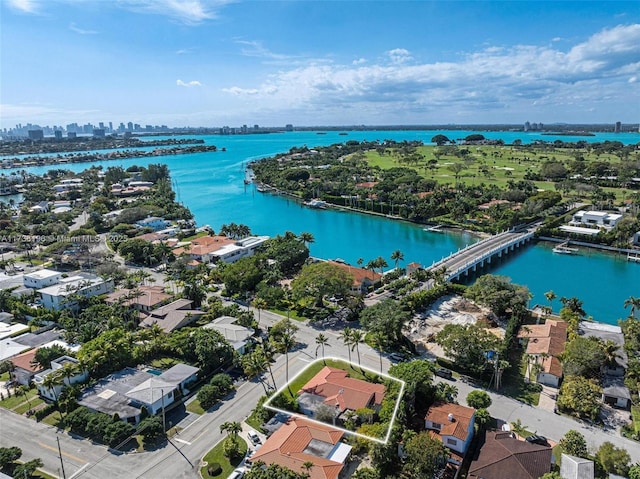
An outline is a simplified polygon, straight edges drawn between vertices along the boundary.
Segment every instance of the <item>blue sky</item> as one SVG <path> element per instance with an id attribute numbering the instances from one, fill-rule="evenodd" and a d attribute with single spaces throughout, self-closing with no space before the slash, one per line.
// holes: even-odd
<path id="1" fill-rule="evenodd" d="M 640 2 L 586 1 L 573 2 L 517 1 L 501 2 L 479 1 L 285 1 L 169 0 L 0 0 L 0 128 L 28 122 L 44 125 L 108 121 L 177 126 L 300 125 L 521 123 L 525 122 L 630 123 L 640 122 Z"/>

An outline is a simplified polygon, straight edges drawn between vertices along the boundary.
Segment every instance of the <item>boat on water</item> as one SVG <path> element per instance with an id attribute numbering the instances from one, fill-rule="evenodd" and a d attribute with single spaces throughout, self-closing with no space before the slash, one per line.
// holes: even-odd
<path id="1" fill-rule="evenodd" d="M 346 132 L 341 132 L 340 131 L 339 136 L 346 136 L 349 134 Z"/>
<path id="2" fill-rule="evenodd" d="M 569 247 L 569 241 L 560 244 L 553 248 L 552 252 L 559 254 L 567 254 L 569 255 L 576 254 L 580 251 L 576 248 Z"/>
<path id="3" fill-rule="evenodd" d="M 443 230 L 440 228 L 443 228 L 443 225 L 436 225 L 434 226 L 423 228 L 423 231 L 430 232 L 439 233 L 443 233 Z"/>
<path id="4" fill-rule="evenodd" d="M 321 209 L 327 208 L 328 204 L 325 201 L 317 199 L 313 199 L 303 203 L 305 205 L 312 208 Z"/>
<path id="5" fill-rule="evenodd" d="M 633 254 L 629 253 L 627 256 L 627 261 L 632 262 L 640 263 L 640 254 Z"/>

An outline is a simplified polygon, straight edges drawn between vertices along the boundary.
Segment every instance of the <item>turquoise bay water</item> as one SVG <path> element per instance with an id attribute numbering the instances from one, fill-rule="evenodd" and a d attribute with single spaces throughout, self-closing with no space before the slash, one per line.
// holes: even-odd
<path id="1" fill-rule="evenodd" d="M 199 225 L 209 224 L 217 231 L 223 223 L 245 223 L 257 234 L 278 235 L 290 230 L 295 233 L 312 232 L 316 241 L 310 245 L 312 255 L 324 258 L 341 258 L 354 265 L 360 257 L 366 262 L 379 256 L 384 257 L 392 268 L 393 262 L 388 258 L 396 248 L 404 253 L 404 264 L 415 261 L 427 266 L 456 250 L 476 240 L 470 233 L 433 233 L 423 231 L 422 226 L 370 215 L 329 210 L 308 209 L 292 199 L 256 192 L 254 185 L 244 185 L 244 169 L 250 161 L 289 150 L 293 146 L 321 146 L 351 140 L 421 140 L 427 142 L 437 133 L 456 139 L 476 132 L 456 131 L 363 131 L 341 136 L 336 131 L 318 135 L 313 132 L 295 132 L 278 134 L 231 136 L 204 136 L 205 142 L 228 150 L 198 154 L 72 164 L 61 167 L 74 171 L 81 171 L 92 165 L 128 167 L 135 164 L 166 163 L 170 169 L 178 199 L 191 209 Z M 530 304 L 548 304 L 543 294 L 551 289 L 559 296 L 580 298 L 588 315 L 599 321 L 613 324 L 628 313 L 623 308 L 624 300 L 631 296 L 640 296 L 640 264 L 630 263 L 611 255 L 585 251 L 576 256 L 552 254 L 551 246 L 540 243 L 506 259 L 488 272 L 510 276 L 515 283 L 527 285 L 534 296 Z M 507 143 L 519 138 L 526 143 L 536 139 L 572 141 L 585 140 L 589 142 L 611 140 L 632 143 L 640 141 L 639 134 L 600 134 L 594 137 L 554 137 L 522 132 L 481 132 L 488 138 L 503 138 Z M 52 167 L 29 168 L 32 173 L 40 174 Z M 557 311 L 561 302 L 557 299 L 553 307 Z M 7 175 L 12 170 L 2 170 Z"/>

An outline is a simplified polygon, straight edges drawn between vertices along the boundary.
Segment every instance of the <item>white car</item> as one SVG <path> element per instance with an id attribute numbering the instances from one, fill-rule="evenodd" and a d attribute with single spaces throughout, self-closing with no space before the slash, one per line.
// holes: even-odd
<path id="1" fill-rule="evenodd" d="M 236 468 L 228 477 L 228 479 L 242 479 L 243 475 L 244 477 L 245 469 L 243 468 Z"/>
<path id="2" fill-rule="evenodd" d="M 248 431 L 247 435 L 249 439 L 254 446 L 260 445 L 261 443 L 261 441 L 259 437 L 255 431 L 251 430 L 249 431 Z"/>

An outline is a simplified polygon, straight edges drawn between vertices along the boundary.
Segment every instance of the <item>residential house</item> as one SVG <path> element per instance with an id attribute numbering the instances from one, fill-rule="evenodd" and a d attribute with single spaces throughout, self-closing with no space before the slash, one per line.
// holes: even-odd
<path id="1" fill-rule="evenodd" d="M 325 366 L 297 392 L 299 406 L 302 413 L 310 417 L 314 417 L 317 407 L 322 404 L 335 408 L 336 419 L 344 420 L 346 411 L 355 411 L 362 408 L 368 408 L 378 412 L 385 394 L 385 385 L 372 383 L 348 377 L 348 372 L 334 367 Z"/>
<path id="2" fill-rule="evenodd" d="M 567 323 L 559 320 L 547 319 L 544 324 L 529 325 L 525 325 L 520 328 L 517 336 L 521 345 L 526 345 L 525 351 L 528 357 L 529 363 L 533 365 L 534 369 L 531 373 L 535 373 L 537 383 L 557 388 L 560 384 L 563 374 L 562 364 L 559 358 L 560 354 L 564 351 L 567 339 Z"/>
<path id="3" fill-rule="evenodd" d="M 407 275 L 411 275 L 414 272 L 422 268 L 422 266 L 420 263 L 416 262 L 412 262 L 408 264 L 406 268 L 406 273 Z"/>
<path id="4" fill-rule="evenodd" d="M 28 385 L 36 374 L 44 370 L 44 369 L 39 363 L 35 362 L 35 356 L 38 348 L 35 348 L 14 356 L 10 359 L 13 366 L 12 370 L 10 373 L 12 380 L 22 385 Z"/>
<path id="5" fill-rule="evenodd" d="M 252 256 L 260 246 L 266 242 L 269 238 L 268 236 L 252 236 L 238 240 L 232 239 L 223 235 L 217 235 L 215 236 L 203 236 L 195 239 L 188 245 L 182 245 L 173 251 L 176 256 L 186 254 L 194 260 L 206 264 L 222 261 L 227 263 L 231 263 L 245 257 Z"/>
<path id="6" fill-rule="evenodd" d="M 30 348 L 29 347 L 21 344 L 7 337 L 0 339 L 0 362 L 13 357 Z"/>
<path id="7" fill-rule="evenodd" d="M 604 403 L 617 408 L 629 409 L 631 404 L 631 395 L 629 390 L 624 383 L 624 378 L 628 363 L 628 357 L 624 348 L 624 338 L 620 326 L 597 323 L 585 322 L 581 322 L 579 326 L 579 333 L 585 337 L 594 337 L 606 343 L 608 342 L 617 345 L 616 358 L 611 364 L 605 364 L 602 369 L 602 381 L 603 392 L 602 399 Z"/>
<path id="8" fill-rule="evenodd" d="M 433 405 L 429 408 L 425 417 L 425 428 L 429 430 L 433 431 L 433 436 L 442 441 L 444 445 L 452 451 L 464 457 L 468 449 L 474 433 L 475 409 L 451 403 L 438 403 Z"/>
<path id="9" fill-rule="evenodd" d="M 70 297 L 75 294 L 81 295 L 87 298 L 112 292 L 114 288 L 114 284 L 112 280 L 106 280 L 94 275 L 83 273 L 65 278 L 61 278 L 57 284 L 36 290 L 42 298 L 42 303 L 45 308 L 56 310 L 67 309 L 72 309 L 77 307 L 77 303 Z"/>
<path id="10" fill-rule="evenodd" d="M 50 206 L 48 201 L 40 201 L 30 208 L 29 209 L 30 212 L 35 213 L 45 213 L 49 211 L 49 206 Z"/>
<path id="11" fill-rule="evenodd" d="M 150 327 L 156 323 L 164 332 L 169 333 L 175 330 L 188 325 L 197 320 L 201 316 L 205 314 L 203 311 L 191 309 L 193 301 L 186 299 L 179 299 L 170 303 L 150 311 L 148 316 L 140 323 L 140 327 Z"/>
<path id="12" fill-rule="evenodd" d="M 568 232 L 591 236 L 597 235 L 601 230 L 608 231 L 614 228 L 623 216 L 622 214 L 599 211 L 590 211 L 580 210 L 574 214 L 568 225 L 563 225 L 559 227 L 560 230 Z"/>
<path id="13" fill-rule="evenodd" d="M 551 470 L 552 449 L 548 446 L 535 444 L 516 439 L 510 432 L 496 431 L 486 431 L 484 442 L 480 447 L 479 452 L 470 464 L 467 479 L 537 479 Z"/>
<path id="14" fill-rule="evenodd" d="M 78 370 L 79 360 L 69 356 L 63 356 L 51 361 L 51 368 L 35 374 L 33 381 L 42 397 L 55 401 L 66 386 L 83 382 L 87 380 L 88 376 L 88 370 Z M 72 368 L 74 374 L 68 377 L 61 377 L 61 383 L 48 388 L 44 384 L 46 377 L 59 371 L 65 367 Z"/>
<path id="15" fill-rule="evenodd" d="M 133 289 L 121 289 L 108 294 L 105 298 L 106 304 L 121 304 L 141 312 L 148 313 L 160 307 L 170 301 L 172 295 L 165 292 L 163 286 L 143 286 Z"/>
<path id="16" fill-rule="evenodd" d="M 165 229 L 169 224 L 169 222 L 163 218 L 150 216 L 142 220 L 137 221 L 135 224 L 136 227 L 143 228 L 150 228 L 154 231 L 159 231 Z"/>
<path id="17" fill-rule="evenodd" d="M 633 237 L 632 242 L 634 246 L 640 246 L 640 230 L 633 235 Z"/>
<path id="18" fill-rule="evenodd" d="M 367 293 L 371 287 L 372 287 L 381 280 L 382 275 L 374 271 L 367 269 L 352 266 L 343 262 L 335 261 L 328 261 L 329 263 L 339 267 L 344 270 L 353 277 L 353 282 L 351 288 L 351 293 L 363 295 Z"/>
<path id="19" fill-rule="evenodd" d="M 245 354 L 245 349 L 251 338 L 255 333 L 254 329 L 242 326 L 237 323 L 238 318 L 227 316 L 222 316 L 202 327 L 208 329 L 214 329 L 220 333 L 233 347 L 235 351 L 241 354 Z"/>
<path id="20" fill-rule="evenodd" d="M 25 287 L 36 289 L 41 289 L 59 283 L 62 277 L 62 273 L 53 270 L 45 269 L 42 269 L 28 273 L 25 273 L 23 277 L 23 283 Z"/>
<path id="21" fill-rule="evenodd" d="M 175 402 L 180 395 L 188 392 L 186 386 L 195 379 L 198 369 L 184 364 L 179 364 L 158 375 L 150 371 L 127 368 L 112 374 L 101 380 L 93 386 L 84 390 L 78 404 L 93 410 L 111 415 L 117 414 L 121 420 L 135 424 L 140 421 L 143 407 L 149 414 L 157 414 Z"/>
<path id="22" fill-rule="evenodd" d="M 299 418 L 290 418 L 287 422 L 274 432 L 256 452 L 251 458 L 251 462 L 262 461 L 267 465 L 277 464 L 299 473 L 308 474 L 309 479 L 338 479 L 349 456 L 352 448 L 341 441 L 345 432 L 334 427 L 320 424 Z M 304 465 L 309 462 L 314 466 L 307 470 Z"/>
<path id="23" fill-rule="evenodd" d="M 595 473 L 594 462 L 590 460 L 577 457 L 562 453 L 561 457 L 560 474 L 563 479 L 594 479 Z"/>

